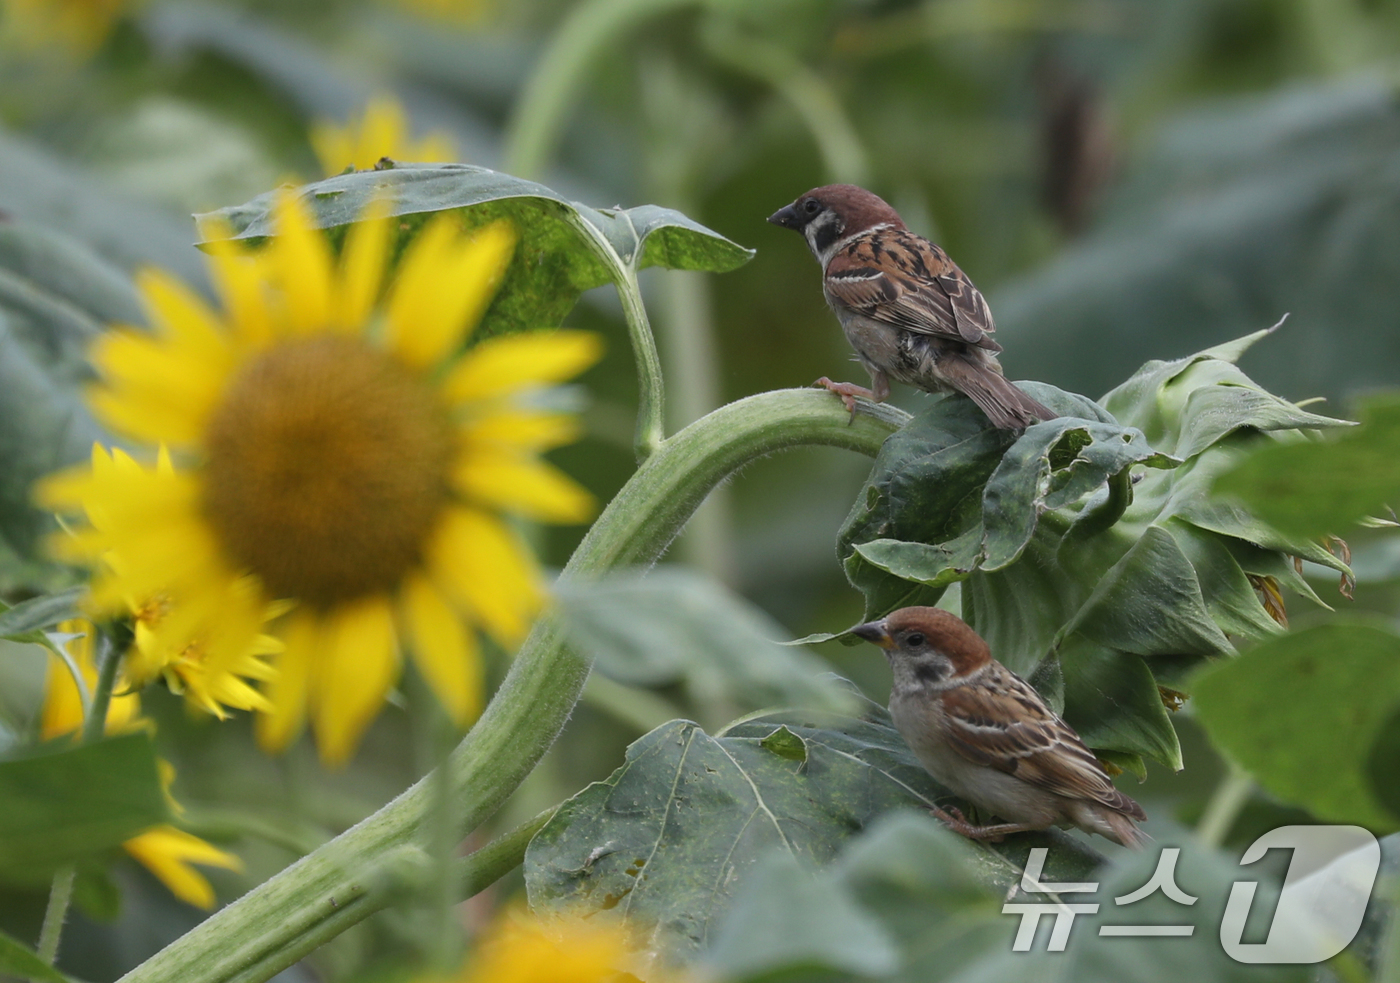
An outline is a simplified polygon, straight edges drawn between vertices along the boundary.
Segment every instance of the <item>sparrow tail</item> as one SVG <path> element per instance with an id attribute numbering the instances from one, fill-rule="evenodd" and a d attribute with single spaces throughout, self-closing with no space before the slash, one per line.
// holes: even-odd
<path id="1" fill-rule="evenodd" d="M 955 388 L 970 397 L 983 411 L 996 428 L 1011 430 L 1023 429 L 1035 422 L 1058 418 L 1057 414 L 1023 392 L 997 372 L 963 358 L 945 356 L 939 363 L 940 374 Z"/>

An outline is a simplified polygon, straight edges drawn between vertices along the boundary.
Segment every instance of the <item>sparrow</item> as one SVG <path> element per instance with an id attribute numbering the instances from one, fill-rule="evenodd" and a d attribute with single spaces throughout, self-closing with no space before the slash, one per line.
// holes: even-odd
<path id="1" fill-rule="evenodd" d="M 997 428 L 1013 430 L 1058 416 L 1007 381 L 995 356 L 1002 348 L 990 338 L 995 325 L 982 294 L 939 246 L 908 230 L 896 211 L 878 196 L 854 185 L 838 184 L 815 188 L 767 218 L 770 223 L 801 232 L 822 268 L 824 296 L 872 381 L 872 389 L 822 378 L 815 383 L 839 395 L 854 416 L 856 395 L 882 403 L 888 396 L 890 378 L 932 392 L 958 391 L 973 399 Z"/>
<path id="2" fill-rule="evenodd" d="M 992 657 L 988 644 L 965 622 L 947 611 L 930 607 L 907 607 L 851 630 L 884 650 L 894 675 L 889 707 L 894 724 L 924 768 L 946 788 L 1006 821 L 982 826 L 970 824 L 957 809 L 931 811 L 955 832 L 974 839 L 998 839 L 1009 833 L 1071 825 L 1127 846 L 1140 847 L 1149 839 L 1133 822 L 1147 819 L 1141 806 L 1114 786 L 1102 764 L 1064 720 L 1048 708 L 1035 689 Z"/>

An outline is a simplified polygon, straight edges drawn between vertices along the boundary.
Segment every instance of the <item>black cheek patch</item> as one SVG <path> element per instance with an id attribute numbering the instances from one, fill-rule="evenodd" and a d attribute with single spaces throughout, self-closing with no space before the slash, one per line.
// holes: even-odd
<path id="1" fill-rule="evenodd" d="M 926 683 L 935 683 L 941 681 L 945 674 L 943 668 L 936 663 L 920 661 L 913 664 L 913 671 L 916 678 L 920 681 Z"/>
<path id="2" fill-rule="evenodd" d="M 818 251 L 823 251 L 840 239 L 843 224 L 834 214 L 828 213 L 824 216 L 819 216 L 813 221 L 818 223 L 813 228 L 813 240 Z"/>

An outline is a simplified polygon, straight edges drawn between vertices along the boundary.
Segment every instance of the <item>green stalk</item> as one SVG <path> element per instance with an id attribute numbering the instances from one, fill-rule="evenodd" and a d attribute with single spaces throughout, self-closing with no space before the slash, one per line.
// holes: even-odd
<path id="1" fill-rule="evenodd" d="M 556 32 L 525 87 L 508 127 L 503 163 L 499 170 L 525 178 L 537 177 L 552 156 L 570 105 L 582 93 L 584 76 L 610 46 L 621 46 L 623 34 L 652 17 L 691 5 L 698 6 L 701 0 L 590 0 L 574 7 Z"/>
<path id="2" fill-rule="evenodd" d="M 648 566 L 655 562 L 713 487 L 755 459 L 793 446 L 833 445 L 871 455 L 908 416 L 894 407 L 863 405 L 853 422 L 838 399 L 818 390 L 786 390 L 759 394 L 721 408 L 662 443 L 606 508 L 565 567 L 563 576 L 588 579 L 622 566 Z M 406 862 L 401 851 L 415 846 L 431 805 L 430 775 L 353 827 L 217 913 L 122 978 L 127 983 L 261 983 L 276 972 L 274 955 L 306 947 L 308 938 L 324 941 L 372 912 L 356 907 L 357 918 L 340 913 L 347 901 L 364 895 L 376 868 L 391 879 Z M 502 685 L 475 726 L 452 753 L 447 765 L 463 831 L 478 828 L 524 780 L 564 727 L 589 675 L 590 663 L 567 648 L 553 618 L 542 617 L 522 647 Z"/>
<path id="3" fill-rule="evenodd" d="M 120 653 L 105 633 L 95 630 L 94 646 L 97 663 L 97 681 L 87 705 L 80 736 L 81 743 L 89 743 L 102 738 L 120 661 Z M 50 966 L 55 963 L 67 912 L 70 906 L 75 878 L 75 868 L 68 866 L 57 871 L 54 876 L 36 951 L 40 958 Z M 81 673 L 76 678 L 82 691 Z"/>
<path id="4" fill-rule="evenodd" d="M 1228 771 L 1214 791 L 1196 828 L 1196 835 L 1202 844 L 1213 848 L 1221 846 L 1253 792 L 1254 782 L 1248 772 L 1231 762 L 1226 761 Z"/>

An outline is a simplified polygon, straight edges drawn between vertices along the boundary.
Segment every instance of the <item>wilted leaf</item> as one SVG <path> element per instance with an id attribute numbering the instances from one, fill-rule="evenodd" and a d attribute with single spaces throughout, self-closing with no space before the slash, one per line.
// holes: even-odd
<path id="1" fill-rule="evenodd" d="M 568 200 L 543 185 L 467 164 L 399 165 L 388 169 L 340 175 L 299 188 L 297 192 L 312 210 L 317 228 L 342 229 L 358 219 L 371 201 L 385 197 L 390 203 L 390 213 L 400 219 L 400 231 L 410 234 L 436 212 L 454 211 L 466 228 L 475 228 L 501 218 L 510 219 L 521 236 L 515 259 L 479 330 L 482 336 L 558 326 L 582 292 L 650 266 L 723 272 L 737 268 L 753 253 L 675 211 L 649 205 L 628 209 L 596 209 Z M 245 204 L 210 213 L 230 224 L 237 239 L 258 239 L 273 234 L 271 210 L 276 191 Z"/>
<path id="2" fill-rule="evenodd" d="M 629 748 L 626 763 L 605 782 L 597 783 L 570 799 L 532 841 L 524 863 L 531 906 L 611 911 L 660 949 L 688 959 L 707 942 L 750 869 L 770 849 L 785 852 L 808 868 L 828 862 L 848 838 L 894 808 L 924 808 L 950 798 L 917 763 L 882 708 L 867 703 L 861 718 L 783 710 L 744 720 L 713 738 L 688 721 L 674 721 L 646 735 Z M 1030 847 L 1050 845 L 1057 868 L 1067 879 L 1093 868 L 1098 856 L 1057 831 L 1011 837 L 1005 843 L 976 849 L 986 881 L 1003 888 L 1016 881 Z M 802 761 L 790 753 L 798 737 L 806 752 Z"/>
<path id="3" fill-rule="evenodd" d="M 41 880 L 63 864 L 102 854 L 136 834 L 168 820 L 169 816 L 151 740 L 147 734 L 133 734 L 82 745 L 45 745 L 32 754 L 0 761 L 0 874 L 0 881 L 30 883 Z"/>
<path id="4" fill-rule="evenodd" d="M 765 614 L 706 578 L 679 568 L 660 568 L 645 574 L 618 573 L 601 580 L 561 584 L 555 600 L 571 640 L 595 660 L 599 671 L 630 685 L 653 686 L 684 681 L 699 706 L 712 708 L 726 719 L 744 711 L 779 705 L 842 710 L 851 709 L 850 692 L 818 678 L 827 667 L 807 650 L 776 643 L 787 632 Z"/>
<path id="5" fill-rule="evenodd" d="M 1383 728 L 1400 703 L 1400 638 L 1386 630 L 1362 624 L 1331 623 L 1268 639 L 1239 657 L 1202 674 L 1194 684 L 1195 711 L 1215 744 L 1280 799 L 1303 806 L 1323 820 L 1357 823 L 1375 829 L 1396 829 L 1400 821 L 1384 809 L 1372 791 L 1368 757 Z"/>

